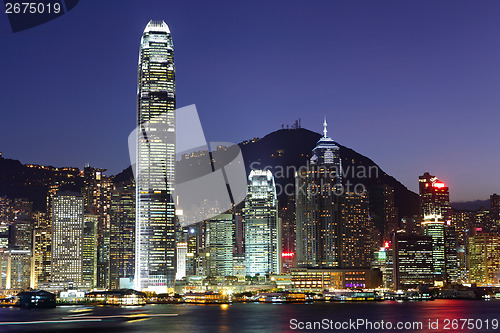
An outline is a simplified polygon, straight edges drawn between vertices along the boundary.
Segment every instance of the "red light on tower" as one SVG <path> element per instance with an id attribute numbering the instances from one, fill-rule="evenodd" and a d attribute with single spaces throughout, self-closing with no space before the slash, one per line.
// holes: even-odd
<path id="1" fill-rule="evenodd" d="M 437 182 L 433 184 L 433 187 L 438 188 L 444 188 L 445 186 L 445 184 L 441 182 Z"/>
<path id="2" fill-rule="evenodd" d="M 282 257 L 293 257 L 294 255 L 294 253 L 292 252 L 283 252 L 282 255 Z"/>
<path id="3" fill-rule="evenodd" d="M 387 250 L 390 246 L 390 245 L 388 241 L 387 240 L 384 244 L 384 246 Z"/>

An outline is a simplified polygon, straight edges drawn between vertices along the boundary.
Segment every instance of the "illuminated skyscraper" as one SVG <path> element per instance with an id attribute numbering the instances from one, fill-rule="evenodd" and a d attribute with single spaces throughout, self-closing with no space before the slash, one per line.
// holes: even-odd
<path id="1" fill-rule="evenodd" d="M 82 244 L 82 258 L 83 262 L 82 266 L 83 274 L 83 282 L 87 288 L 93 288 L 97 286 L 97 257 L 98 253 L 97 248 L 97 232 L 99 217 L 95 215 L 87 213 L 84 216 L 84 228 Z"/>
<path id="2" fill-rule="evenodd" d="M 299 267 L 318 267 L 325 268 L 330 267 L 346 269 L 370 267 L 371 255 L 371 228 L 373 224 L 369 216 L 369 207 L 367 193 L 355 193 L 348 189 L 344 189 L 342 180 L 340 152 L 339 146 L 327 135 L 326 119 L 324 125 L 324 135 L 318 142 L 313 151 L 313 155 L 307 168 L 301 168 L 296 176 L 296 233 L 297 263 Z"/>
<path id="3" fill-rule="evenodd" d="M 437 217 L 433 219 L 426 220 L 421 223 L 423 235 L 432 237 L 433 251 L 433 270 L 435 275 L 442 277 L 444 277 L 445 273 L 445 222 L 441 221 L 439 221 Z"/>
<path id="4" fill-rule="evenodd" d="M 232 228 L 233 224 L 233 214 L 221 214 L 206 221 L 206 248 L 208 253 L 210 254 L 208 259 L 209 269 L 209 274 L 212 276 L 228 276 L 233 275 L 233 247 L 232 236 L 233 232 Z"/>
<path id="5" fill-rule="evenodd" d="M 120 289 L 120 279 L 128 279 L 132 281 L 134 277 L 135 255 L 135 196 L 135 187 L 133 183 L 123 183 L 118 185 L 112 192 L 110 213 L 111 219 L 110 248 L 110 284 L 112 289 Z"/>
<path id="6" fill-rule="evenodd" d="M 500 237 L 496 235 L 488 233 L 483 233 L 469 238 L 469 249 L 470 271 L 470 277 L 469 282 L 484 286 L 491 285 L 500 285 L 499 275 L 500 267 Z"/>
<path id="7" fill-rule="evenodd" d="M 340 252 L 339 268 L 369 268 L 371 259 L 370 233 L 369 230 L 370 225 L 368 199 L 366 193 L 360 195 L 348 192 L 340 197 L 340 230 L 339 234 L 340 246 Z"/>
<path id="8" fill-rule="evenodd" d="M 302 267 L 340 267 L 340 240 L 339 236 L 340 224 L 339 195 L 336 195 L 336 188 L 342 184 L 341 171 L 341 164 L 339 148 L 333 140 L 327 136 L 327 125 L 325 119 L 324 126 L 324 135 L 318 142 L 313 151 L 313 155 L 310 160 L 310 167 L 302 168 L 297 172 L 296 179 L 296 238 L 297 266 Z"/>
<path id="9" fill-rule="evenodd" d="M 52 282 L 77 288 L 83 285 L 83 268 L 82 245 L 84 229 L 84 205 L 83 198 L 79 193 L 67 192 L 58 192 L 52 202 L 52 230 L 51 228 L 52 240 L 51 275 Z"/>
<path id="10" fill-rule="evenodd" d="M 440 215 L 445 222 L 451 219 L 451 207 L 449 201 L 449 188 L 435 176 L 431 176 L 427 171 L 424 175 L 419 177 L 419 189 L 421 205 L 421 212 L 422 216 L 434 215 L 435 216 Z"/>
<path id="11" fill-rule="evenodd" d="M 432 238 L 429 236 L 420 236 L 412 234 L 395 233 L 393 240 L 393 246 L 394 284 L 395 288 L 414 288 L 420 285 L 433 285 L 434 281 L 433 247 Z"/>
<path id="12" fill-rule="evenodd" d="M 109 210 L 111 197 L 112 183 L 110 179 L 102 173 L 107 169 L 100 169 L 87 166 L 84 169 L 84 181 L 85 185 L 82 190 L 82 194 L 84 198 L 84 209 L 98 218 L 96 231 L 97 237 L 97 271 L 96 275 L 97 281 L 97 287 L 102 288 L 109 288 L 110 280 L 109 270 L 110 268 L 110 214 Z"/>
<path id="13" fill-rule="evenodd" d="M 50 278 L 51 264 L 51 224 L 45 213 L 38 212 L 34 214 L 33 244 L 33 281 L 32 281 L 34 288 L 37 288 L 40 283 L 48 283 Z"/>
<path id="14" fill-rule="evenodd" d="M 491 223 L 493 227 L 493 230 L 497 232 L 500 231 L 500 195 L 499 195 L 495 193 L 490 196 L 490 217 Z"/>
<path id="15" fill-rule="evenodd" d="M 248 178 L 248 191 L 245 203 L 244 218 L 245 216 L 245 256 L 246 274 L 253 276 L 257 274 L 263 275 L 267 273 L 281 273 L 281 238 L 279 235 L 279 222 L 278 218 L 276 188 L 274 178 L 271 171 L 256 170 L 252 170 Z"/>
<path id="16" fill-rule="evenodd" d="M 31 285 L 31 267 L 32 259 L 30 250 L 16 250 L 12 249 L 10 250 L 0 250 L 0 289 L 28 289 Z"/>
<path id="17" fill-rule="evenodd" d="M 150 21 L 145 28 L 141 41 L 138 72 L 137 120 L 136 201 L 136 251 L 135 288 L 139 290 L 154 290 L 160 292 L 165 292 L 174 286 L 176 269 L 175 244 L 175 210 L 172 194 L 174 181 L 175 155 L 176 150 L 175 139 L 175 106 L 176 108 L 174 53 L 172 39 L 169 28 L 164 21 Z"/>

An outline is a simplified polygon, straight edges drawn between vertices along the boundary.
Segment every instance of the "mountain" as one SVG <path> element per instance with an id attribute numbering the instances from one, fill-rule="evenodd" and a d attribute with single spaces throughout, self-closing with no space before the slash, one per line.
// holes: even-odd
<path id="1" fill-rule="evenodd" d="M 0 196 L 6 196 L 10 198 L 26 198 L 33 203 L 33 210 L 45 211 L 47 203 L 46 198 L 49 184 L 53 182 L 57 182 L 61 184 L 65 184 L 63 188 L 66 190 L 79 190 L 83 185 L 83 179 L 80 175 L 80 169 L 69 167 L 57 168 L 50 166 L 44 166 L 28 164 L 22 164 L 19 160 L 7 159 L 0 156 Z"/>
<path id="2" fill-rule="evenodd" d="M 306 129 L 282 129 L 271 133 L 262 138 L 239 143 L 248 175 L 251 168 L 269 168 L 275 176 L 277 184 L 283 188 L 289 183 L 289 188 L 293 188 L 295 171 L 306 165 L 317 142 L 321 138 L 319 134 Z M 35 210 L 45 210 L 47 187 L 53 181 L 68 183 L 77 189 L 83 185 L 83 179 L 78 168 L 58 168 L 43 166 L 23 164 L 18 161 L 0 157 L 0 196 L 4 195 L 12 198 L 23 197 L 33 201 Z M 343 177 L 354 184 L 361 183 L 368 189 L 373 214 L 380 215 L 380 198 L 382 185 L 387 185 L 395 189 L 395 205 L 398 209 L 400 217 L 416 215 L 419 210 L 419 199 L 417 194 L 409 190 L 402 184 L 379 168 L 375 162 L 349 148 L 337 143 L 340 149 L 343 170 L 349 173 Z M 133 175 L 130 166 L 112 178 L 115 183 L 132 179 Z M 360 168 L 373 171 L 370 177 L 355 177 Z M 286 200 L 286 196 L 283 192 L 280 199 L 281 204 Z M 189 163 L 196 163 L 196 158 L 190 158 Z M 214 152 L 213 156 L 216 160 L 219 156 Z M 219 159 L 216 164 L 225 164 Z M 187 161 L 180 161 L 181 165 Z M 179 172 L 180 179 L 183 174 Z"/>
<path id="3" fill-rule="evenodd" d="M 490 209 L 490 200 L 488 199 L 486 200 L 477 200 L 473 201 L 457 202 L 452 202 L 451 205 L 452 208 L 458 210 L 466 210 L 473 211 L 482 208 Z"/>
<path id="4" fill-rule="evenodd" d="M 322 135 L 300 127 L 299 129 L 283 129 L 273 132 L 258 140 L 254 140 L 240 144 L 247 171 L 248 173 L 251 165 L 262 168 L 267 167 L 272 171 L 276 171 L 278 166 L 293 167 L 297 170 L 301 166 L 305 166 L 312 153 L 312 150 Z M 347 172 L 344 178 L 354 184 L 361 183 L 368 189 L 372 203 L 384 184 L 394 188 L 395 196 L 395 205 L 398 209 L 400 217 L 416 215 L 419 211 L 419 196 L 408 189 L 394 178 L 386 173 L 372 160 L 343 145 L 336 143 L 339 147 L 343 172 Z M 278 177 L 275 182 L 283 186 L 294 183 L 294 173 L 285 173 L 285 177 Z M 361 169 L 372 170 L 371 177 L 355 177 Z M 378 174 L 374 171 L 378 169 Z M 354 176 L 351 171 L 355 171 Z"/>

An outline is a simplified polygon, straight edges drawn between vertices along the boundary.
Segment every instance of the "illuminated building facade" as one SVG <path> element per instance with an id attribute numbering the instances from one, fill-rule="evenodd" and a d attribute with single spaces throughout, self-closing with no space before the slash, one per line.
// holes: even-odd
<path id="1" fill-rule="evenodd" d="M 410 288 L 415 288 L 421 285 L 433 286 L 434 280 L 434 275 L 433 248 L 432 237 L 428 236 L 421 236 L 410 234 L 396 233 L 393 240 L 394 270 L 394 282 L 395 288 L 401 289 Z"/>
<path id="2" fill-rule="evenodd" d="M 50 281 L 51 261 L 51 224 L 45 213 L 38 212 L 34 214 L 33 244 L 33 279 L 32 283 L 34 288 L 37 288 L 39 283 L 47 283 Z"/>
<path id="3" fill-rule="evenodd" d="M 339 231 L 340 225 L 339 196 L 335 192 L 338 186 L 342 185 L 340 153 L 339 148 L 331 138 L 327 136 L 327 125 L 325 119 L 324 126 L 324 134 L 313 151 L 309 167 L 300 169 L 296 175 L 296 254 L 298 267 L 339 267 L 341 260 L 340 235 Z"/>
<path id="4" fill-rule="evenodd" d="M 440 222 L 437 217 L 433 220 L 427 220 L 421 223 L 423 235 L 432 237 L 433 253 L 433 270 L 434 274 L 440 277 L 444 277 L 446 269 L 445 258 L 445 222 L 441 221 Z"/>
<path id="5" fill-rule="evenodd" d="M 52 221 L 51 230 L 52 238 L 51 277 L 52 283 L 66 283 L 76 288 L 82 286 L 83 280 L 83 264 L 82 251 L 84 227 L 84 200 L 80 193 L 66 192 L 58 192 L 53 199 L 52 206 Z"/>
<path id="6" fill-rule="evenodd" d="M 176 105 L 175 84 L 174 50 L 170 31 L 165 21 L 150 21 L 145 28 L 141 41 L 138 72 L 137 117 L 138 133 L 137 137 L 136 184 L 136 250 L 135 289 L 140 290 L 150 290 L 160 292 L 165 292 L 174 286 L 176 269 L 175 244 L 175 210 L 172 193 L 175 171 L 175 109 Z"/>
<path id="7" fill-rule="evenodd" d="M 372 264 L 372 269 L 378 269 L 382 274 L 383 288 L 394 289 L 394 271 L 393 250 L 390 245 L 390 242 L 385 242 L 384 246 L 374 253 Z"/>
<path id="8" fill-rule="evenodd" d="M 419 189 L 421 205 L 421 213 L 423 217 L 431 215 L 441 216 L 444 221 L 450 220 L 451 216 L 451 208 L 449 200 L 449 188 L 435 176 L 431 176 L 427 171 L 425 174 L 419 177 Z"/>
<path id="9" fill-rule="evenodd" d="M 97 279 L 96 286 L 102 288 L 109 288 L 110 282 L 110 211 L 111 192 L 113 185 L 110 179 L 102 173 L 107 170 L 86 166 L 84 169 L 84 186 L 82 190 L 82 194 L 84 198 L 84 204 L 85 210 L 97 217 L 97 224 L 96 228 L 97 242 L 96 246 L 97 250 L 97 261 L 96 265 L 97 269 L 96 276 Z"/>
<path id="10" fill-rule="evenodd" d="M 371 236 L 369 230 L 370 226 L 368 201 L 367 194 L 344 193 L 340 198 L 340 203 L 339 207 L 340 213 L 340 222 L 339 235 L 340 245 L 339 249 L 340 257 L 339 264 L 340 268 L 369 268 L 371 259 L 371 246 L 370 242 Z"/>
<path id="11" fill-rule="evenodd" d="M 10 229 L 9 233 L 10 235 L 9 248 L 13 249 L 24 250 L 31 250 L 32 246 L 33 221 L 24 214 L 16 219 L 12 225 L 10 225 Z"/>
<path id="12" fill-rule="evenodd" d="M 500 284 L 499 278 L 500 266 L 500 238 L 498 235 L 487 233 L 482 233 L 469 238 L 469 257 L 470 275 L 469 282 L 482 286 L 494 285 L 497 286 Z"/>
<path id="13" fill-rule="evenodd" d="M 299 291 L 323 291 L 329 289 L 363 288 L 376 288 L 381 286 L 382 282 L 381 276 L 379 271 L 368 269 L 335 269 L 305 268 L 294 268 L 290 271 L 292 288 Z"/>
<path id="14" fill-rule="evenodd" d="M 233 214 L 221 214 L 206 221 L 206 249 L 209 254 L 208 262 L 209 266 L 209 276 L 229 276 L 233 275 L 233 244 L 232 240 Z"/>
<path id="15" fill-rule="evenodd" d="M 111 195 L 111 207 L 110 214 L 111 218 L 110 249 L 110 283 L 111 289 L 120 289 L 119 283 L 120 279 L 128 279 L 132 281 L 134 277 L 135 257 L 135 187 L 133 183 L 123 183 L 116 186 Z"/>
<path id="16" fill-rule="evenodd" d="M 1 282 L 0 289 L 20 289 L 25 290 L 31 287 L 31 269 L 32 265 L 31 250 L 18 250 L 12 249 L 10 250 L 0 250 L 0 256 Z"/>
<path id="17" fill-rule="evenodd" d="M 278 207 L 275 182 L 271 171 L 256 170 L 252 170 L 248 178 L 248 188 L 247 197 L 245 201 L 244 215 L 245 219 L 245 251 L 246 271 L 247 275 L 253 276 L 257 274 L 263 275 L 269 273 L 274 273 L 279 274 L 281 271 L 281 240 L 279 232 L 280 229 L 278 215 Z"/>
<path id="18" fill-rule="evenodd" d="M 82 245 L 82 257 L 83 265 L 82 263 L 83 284 L 89 289 L 97 286 L 98 247 L 97 238 L 97 231 L 99 220 L 99 216 L 87 213 L 84 216 L 84 227 Z"/>
<path id="19" fill-rule="evenodd" d="M 499 195 L 495 193 L 490 196 L 490 215 L 491 223 L 494 227 L 494 230 L 498 232 L 499 230 L 500 232 L 500 195 Z"/>
<path id="20" fill-rule="evenodd" d="M 176 273 L 176 280 L 182 280 L 185 276 L 186 278 L 186 262 L 188 250 L 187 243 L 185 242 L 177 242 L 176 247 L 177 248 L 176 255 L 177 259 L 176 268 L 177 268 Z"/>

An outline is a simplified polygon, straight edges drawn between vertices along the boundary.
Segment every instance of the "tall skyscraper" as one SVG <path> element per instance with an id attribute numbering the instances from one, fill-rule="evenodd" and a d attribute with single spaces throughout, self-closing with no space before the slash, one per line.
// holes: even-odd
<path id="1" fill-rule="evenodd" d="M 340 226 L 339 231 L 340 249 L 339 268 L 369 268 L 371 259 L 371 242 L 369 212 L 369 208 L 367 194 L 344 193 L 340 198 Z"/>
<path id="2" fill-rule="evenodd" d="M 257 274 L 263 275 L 267 273 L 281 273 L 281 239 L 279 233 L 279 226 L 277 200 L 275 182 L 271 171 L 256 170 L 252 170 L 248 178 L 248 188 L 247 197 L 245 201 L 244 215 L 245 219 L 245 250 L 246 274 L 253 276 Z"/>
<path id="3" fill-rule="evenodd" d="M 206 221 L 206 248 L 208 253 L 210 254 L 208 260 L 209 267 L 208 271 L 211 276 L 228 276 L 233 275 L 233 247 L 232 236 L 233 232 L 232 227 L 234 218 L 233 214 L 221 214 Z"/>
<path id="4" fill-rule="evenodd" d="M 339 195 L 336 195 L 336 190 L 342 183 L 339 148 L 331 138 L 327 136 L 327 124 L 325 119 L 324 126 L 324 134 L 313 151 L 313 155 L 310 160 L 310 165 L 306 168 L 301 168 L 296 175 L 296 238 L 297 266 L 302 267 L 340 267 L 340 242 L 339 233 L 340 223 Z"/>
<path id="5" fill-rule="evenodd" d="M 440 215 L 445 222 L 451 219 L 451 208 L 449 200 L 449 188 L 435 176 L 432 176 L 427 172 L 419 178 L 419 189 L 421 205 L 421 213 L 423 217 L 431 215 L 437 216 Z"/>
<path id="6" fill-rule="evenodd" d="M 175 82 L 174 49 L 169 28 L 164 21 L 150 21 L 145 28 L 141 41 L 138 71 L 137 122 L 136 199 L 137 204 L 136 215 L 136 251 L 135 288 L 141 290 L 153 290 L 159 292 L 165 292 L 174 286 L 176 269 L 175 242 L 175 210 L 172 194 L 175 172 L 175 109 L 176 105 Z"/>
<path id="7" fill-rule="evenodd" d="M 384 223 L 384 240 L 392 239 L 392 235 L 399 229 L 398 214 L 398 210 L 395 204 L 395 195 L 394 188 L 387 185 L 382 185 L 383 197 L 383 201 Z"/>
<path id="8" fill-rule="evenodd" d="M 500 230 L 500 195 L 499 195 L 495 193 L 490 196 L 490 218 L 492 226 L 494 231 L 499 232 Z"/>
<path id="9" fill-rule="evenodd" d="M 77 288 L 83 285 L 83 258 L 82 245 L 84 229 L 84 205 L 83 198 L 80 193 L 66 192 L 58 192 L 52 202 L 52 246 L 51 269 L 51 278 L 52 282 L 66 287 L 73 287 Z"/>
<path id="10" fill-rule="evenodd" d="M 82 258 L 83 262 L 82 266 L 83 274 L 83 284 L 89 289 L 97 286 L 98 262 L 98 237 L 97 233 L 99 220 L 99 216 L 88 213 L 84 214 L 84 227 L 82 245 Z"/>
<path id="11" fill-rule="evenodd" d="M 414 288 L 420 285 L 432 285 L 434 281 L 433 245 L 431 236 L 421 236 L 413 234 L 396 233 L 393 238 L 393 246 L 394 284 L 395 288 Z"/>
<path id="12" fill-rule="evenodd" d="M 11 249 L 26 250 L 31 250 L 32 246 L 33 221 L 26 216 L 22 215 L 17 218 L 11 226 L 10 224 L 10 237 L 9 246 Z"/>
<path id="13" fill-rule="evenodd" d="M 433 220 L 427 220 L 421 223 L 423 235 L 432 237 L 433 251 L 433 271 L 435 275 L 441 278 L 444 278 L 446 269 L 445 256 L 445 222 L 438 220 L 438 217 Z"/>
<path id="14" fill-rule="evenodd" d="M 111 198 L 112 183 L 110 179 L 102 173 L 107 169 L 100 169 L 87 166 L 84 169 L 84 185 L 82 192 L 84 199 L 84 204 L 85 210 L 97 217 L 97 227 L 96 231 L 97 239 L 97 261 L 96 265 L 97 269 L 96 275 L 97 281 L 97 287 L 104 288 L 109 288 L 110 282 L 110 276 L 109 272 L 110 266 L 110 212 L 109 210 Z"/>
<path id="15" fill-rule="evenodd" d="M 51 221 L 47 218 L 47 214 L 38 211 L 34 216 L 33 245 L 33 282 L 34 288 L 37 288 L 39 284 L 45 284 L 50 281 L 51 261 Z"/>
<path id="16" fill-rule="evenodd" d="M 123 183 L 118 185 L 112 192 L 110 213 L 111 217 L 110 250 L 110 284 L 112 289 L 120 289 L 120 279 L 128 279 L 132 281 L 134 277 L 135 259 L 135 203 L 135 187 L 133 183 Z"/>
<path id="17" fill-rule="evenodd" d="M 346 269 L 370 267 L 372 244 L 373 223 L 370 219 L 367 193 L 353 193 L 349 188 L 344 189 L 341 170 L 342 170 L 339 147 L 327 134 L 327 124 L 325 119 L 324 125 L 324 134 L 313 151 L 309 166 L 298 171 L 296 177 L 296 233 L 297 263 L 299 267 L 318 267 L 325 268 L 329 267 Z"/>

